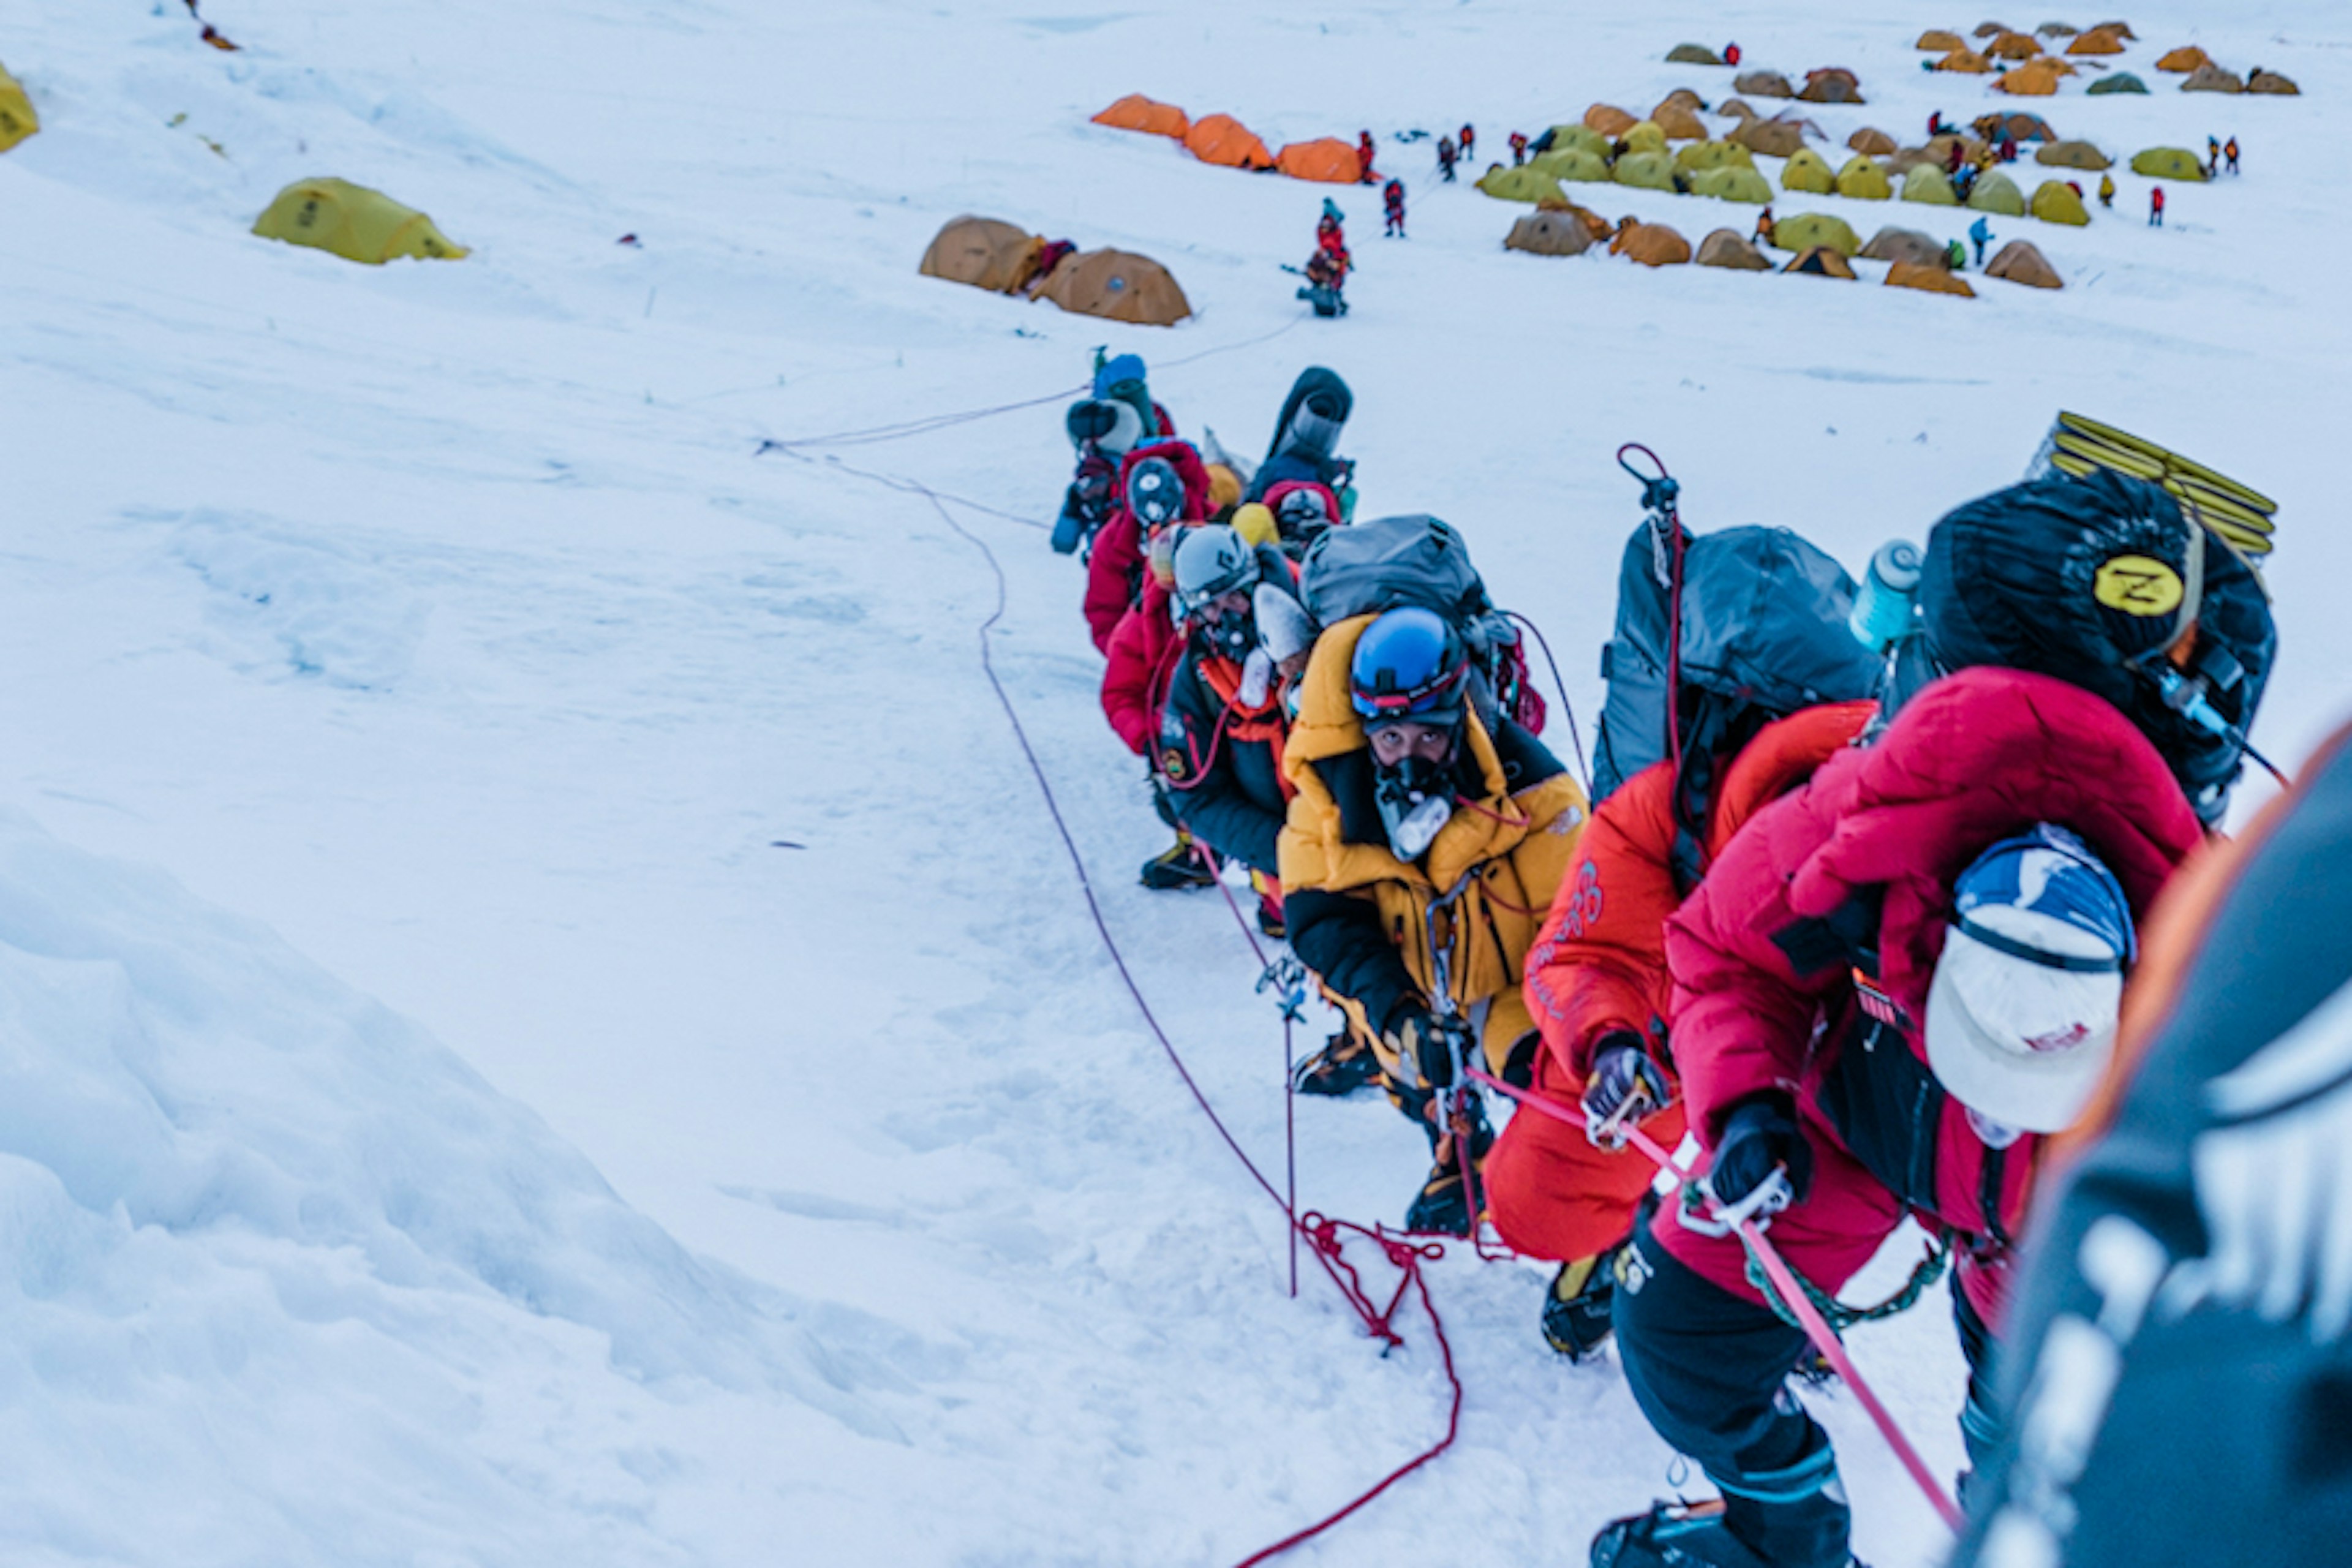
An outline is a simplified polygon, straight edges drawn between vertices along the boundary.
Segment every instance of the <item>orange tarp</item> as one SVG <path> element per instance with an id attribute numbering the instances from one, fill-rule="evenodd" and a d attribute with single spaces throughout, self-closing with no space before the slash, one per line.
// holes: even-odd
<path id="1" fill-rule="evenodd" d="M 1338 184 L 1357 184 L 1364 174 L 1357 145 L 1340 139 L 1328 137 L 1285 145 L 1275 160 L 1276 167 L 1285 174 L 1297 179 Z"/>
<path id="2" fill-rule="evenodd" d="M 1201 161 L 1223 166 L 1259 170 L 1274 168 L 1276 162 L 1261 139 L 1227 114 L 1213 114 L 1193 122 L 1184 139 L 1185 146 Z"/>
<path id="3" fill-rule="evenodd" d="M 1093 123 L 1184 140 L 1192 127 L 1185 111 L 1174 106 L 1161 103 L 1139 94 L 1129 94 L 1091 118 Z"/>

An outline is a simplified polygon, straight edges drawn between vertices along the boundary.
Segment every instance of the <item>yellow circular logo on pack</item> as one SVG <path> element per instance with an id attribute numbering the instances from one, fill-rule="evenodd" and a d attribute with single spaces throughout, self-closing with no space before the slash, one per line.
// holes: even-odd
<path id="1" fill-rule="evenodd" d="M 2178 610 L 2186 594 L 2182 580 L 2171 566 L 2153 558 L 2133 553 L 2110 558 L 2098 568 L 2095 579 L 2095 596 L 2101 605 L 2122 613 L 2145 617 L 2169 616 Z"/>

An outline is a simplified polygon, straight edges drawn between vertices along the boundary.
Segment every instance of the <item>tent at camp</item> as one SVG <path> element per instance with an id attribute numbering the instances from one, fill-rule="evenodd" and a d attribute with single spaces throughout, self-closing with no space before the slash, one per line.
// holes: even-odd
<path id="1" fill-rule="evenodd" d="M 1530 158 L 1524 167 L 1557 180 L 1577 182 L 1609 182 L 1612 178 L 1611 163 L 1607 158 L 1580 148 L 1555 148 Z"/>
<path id="2" fill-rule="evenodd" d="M 1985 268 L 1986 276 L 2037 288 L 2056 289 L 2063 286 L 2058 273 L 2030 242 L 2020 239 L 2011 241 L 1998 252 Z"/>
<path id="3" fill-rule="evenodd" d="M 1670 155 L 1662 152 L 1630 153 L 1616 161 L 1612 172 L 1613 180 L 1620 184 L 1671 192 L 1675 191 L 1674 161 Z"/>
<path id="4" fill-rule="evenodd" d="M 1938 60 L 1932 68 L 1938 71 L 1969 74 L 1990 74 L 1998 68 L 1986 56 L 1973 49 L 1963 48 L 1956 50 Z"/>
<path id="5" fill-rule="evenodd" d="M 1621 140 L 1627 153 L 1663 153 L 1667 151 L 1667 140 L 1662 128 L 1654 121 L 1643 121 L 1632 124 L 1622 133 Z"/>
<path id="6" fill-rule="evenodd" d="M 1693 43 L 1685 43 L 1675 47 L 1665 57 L 1666 62 L 1709 66 L 1721 66 L 1724 62 L 1715 51 L 1704 46 Z"/>
<path id="7" fill-rule="evenodd" d="M 1675 161 L 1677 168 L 1694 174 L 1703 170 L 1732 166 L 1753 168 L 1753 154 L 1744 145 L 1726 141 L 1710 141 L 1685 146 L 1677 151 Z"/>
<path id="8" fill-rule="evenodd" d="M 1759 70 L 1740 75 L 1734 79 L 1734 91 L 1755 96 L 1781 99 L 1793 99 L 1796 91 L 1786 77 L 1777 72 Z"/>
<path id="9" fill-rule="evenodd" d="M 1588 108 L 1582 121 L 1585 127 L 1610 140 L 1612 143 L 1638 122 L 1635 118 L 1623 110 L 1609 104 L 1596 103 Z"/>
<path id="10" fill-rule="evenodd" d="M 2151 178 L 2201 182 L 2205 177 L 2201 163 L 2193 153 L 2184 149 L 2169 147 L 2156 147 L 2144 150 L 2132 157 L 2129 166 L 2134 173 Z"/>
<path id="11" fill-rule="evenodd" d="M 2004 23 L 1989 20 L 1980 24 L 1975 28 L 1972 36 L 1977 38 L 1985 38 L 1997 37 L 2008 34 L 2016 30 Z"/>
<path id="12" fill-rule="evenodd" d="M 1958 205 L 1958 197 L 1948 178 L 1940 168 L 1928 163 L 1914 165 L 1906 174 L 1899 198 L 1906 202 L 1949 206 Z"/>
<path id="13" fill-rule="evenodd" d="M 1643 265 L 1655 267 L 1688 263 L 1692 258 L 1692 250 L 1688 241 L 1668 225 L 1631 223 L 1621 228 L 1611 243 L 1610 249 L 1612 255 L 1623 255 Z"/>
<path id="14" fill-rule="evenodd" d="M 1185 147 L 1200 161 L 1216 165 L 1255 170 L 1271 170 L 1276 163 L 1262 140 L 1229 115 L 1219 113 L 1194 121 L 1184 138 Z"/>
<path id="15" fill-rule="evenodd" d="M 1076 253 L 1062 259 L 1038 291 L 1038 297 L 1051 300 L 1065 310 L 1137 324 L 1171 325 L 1192 314 L 1190 304 L 1175 279 L 1160 263 L 1146 257 L 1110 249 Z"/>
<path id="16" fill-rule="evenodd" d="M 1966 41 L 1955 33 L 1941 29 L 1930 29 L 1921 34 L 1915 46 L 1916 49 L 1943 54 L 1966 47 Z"/>
<path id="17" fill-rule="evenodd" d="M 39 130 L 38 118 L 23 86 L 4 67 L 0 67 L 0 153 L 12 148 Z"/>
<path id="18" fill-rule="evenodd" d="M 2016 68 L 1999 77 L 1992 84 L 1995 89 L 2015 96 L 2053 96 L 2057 90 L 2060 73 L 2045 59 L 2032 61 Z"/>
<path id="19" fill-rule="evenodd" d="M 1837 194 L 1853 199 L 1885 200 L 1892 198 L 1893 189 L 1885 171 L 1879 163 L 1866 155 L 1857 154 L 1840 167 L 1834 181 Z"/>
<path id="20" fill-rule="evenodd" d="M 1991 58 L 2016 61 L 2030 60 L 2042 52 L 2041 44 L 2032 36 L 2012 31 L 1998 35 L 1984 48 L 1984 53 Z"/>
<path id="21" fill-rule="evenodd" d="M 1734 97 L 1724 100 L 1714 111 L 1717 116 L 1743 121 L 1757 118 L 1758 111 L 1743 100 Z"/>
<path id="22" fill-rule="evenodd" d="M 2158 70 L 2183 74 L 2192 73 L 2201 67 L 2211 64 L 2210 57 L 2200 47 L 2184 46 L 2167 52 L 2158 58 L 2155 67 Z"/>
<path id="23" fill-rule="evenodd" d="M 2102 95 L 2120 93 L 2145 94 L 2150 90 L 2140 78 L 2131 72 L 2120 72 L 2092 83 L 2086 90 L 2089 95 Z"/>
<path id="24" fill-rule="evenodd" d="M 1804 146 L 1803 132 L 1807 121 L 1758 119 L 1746 121 L 1730 132 L 1727 138 L 1748 147 L 1753 152 L 1769 156 L 1789 157 Z"/>
<path id="25" fill-rule="evenodd" d="M 2128 23 L 2119 20 L 2098 23 L 2090 30 L 2110 33 L 2120 39 L 2131 42 L 2137 42 L 2138 36 Z"/>
<path id="26" fill-rule="evenodd" d="M 1706 103 L 1695 90 L 1685 88 L 1672 89 L 1660 102 L 1659 108 L 1676 106 L 1693 112 L 1704 112 L 1706 109 Z M 1657 118 L 1654 112 L 1651 118 Z"/>
<path id="27" fill-rule="evenodd" d="M 1095 124 L 1184 140 L 1191 127 L 1189 118 L 1181 109 L 1154 100 L 1140 94 L 1128 94 L 1090 118 Z"/>
<path id="28" fill-rule="evenodd" d="M 2087 226 L 2091 219 L 2080 193 L 2068 182 L 2053 179 L 2043 181 L 2036 189 L 2029 205 L 2032 216 L 2043 221 L 2079 226 Z"/>
<path id="29" fill-rule="evenodd" d="M 1829 246 L 1817 246 L 1800 254 L 1781 269 L 1787 273 L 1827 277 L 1855 280 L 1855 275 L 1844 254 Z"/>
<path id="30" fill-rule="evenodd" d="M 1924 232 L 1890 226 L 1880 230 L 1861 248 L 1859 255 L 1864 258 L 1913 265 L 1943 267 L 1945 247 Z"/>
<path id="31" fill-rule="evenodd" d="M 1276 156 L 1275 165 L 1279 172 L 1292 178 L 1314 182 L 1353 184 L 1360 182 L 1363 173 L 1361 158 L 1356 144 L 1335 138 L 1327 137 L 1307 142 L 1286 144 Z"/>
<path id="32" fill-rule="evenodd" d="M 1587 225 L 1571 212 L 1540 211 L 1517 219 L 1504 242 L 1505 248 L 1548 256 L 1580 256 L 1596 242 Z"/>
<path id="33" fill-rule="evenodd" d="M 1696 259 L 1697 265 L 1739 270 L 1770 270 L 1773 265 L 1743 236 L 1729 227 L 1713 231 L 1703 239 L 1697 249 Z"/>
<path id="34" fill-rule="evenodd" d="M 1855 73 L 1844 68 L 1823 68 L 1808 71 L 1806 86 L 1796 94 L 1800 100 L 1810 102 L 1837 104 L 1860 104 L 1864 102 Z"/>
<path id="35" fill-rule="evenodd" d="M 2050 142 L 2038 150 L 2035 156 L 2037 163 L 2044 165 L 2071 168 L 2098 172 L 2110 167 L 2112 161 L 2091 142 L 2077 140 Z"/>
<path id="36" fill-rule="evenodd" d="M 1972 187 L 1966 205 L 1974 210 L 2009 216 L 2023 216 L 2026 211 L 2026 201 L 2021 190 L 2008 175 L 1996 169 L 1981 174 Z"/>
<path id="37" fill-rule="evenodd" d="M 1883 131 L 1869 127 L 1864 127 L 1852 133 L 1845 143 L 1851 151 L 1866 155 L 1882 156 L 1895 153 L 1899 145 L 1891 135 Z"/>
<path id="38" fill-rule="evenodd" d="M 2068 44 L 2066 53 L 2075 56 L 2110 56 L 2124 52 L 2126 44 L 2118 35 L 2105 28 L 2094 28 L 2078 35 Z"/>
<path id="39" fill-rule="evenodd" d="M 1775 247 L 1801 254 L 1824 246 L 1850 258 L 1860 251 L 1860 243 L 1852 227 L 1840 217 L 1826 214 L 1804 213 L 1783 217 L 1776 221 L 1769 239 Z"/>
<path id="40" fill-rule="evenodd" d="M 382 192 L 331 177 L 299 180 L 281 190 L 253 226 L 253 234 L 295 245 L 324 249 L 354 261 L 378 265 L 397 258 L 452 259 L 467 257 L 470 250 L 449 240 L 425 214 L 398 203 Z"/>
<path id="41" fill-rule="evenodd" d="M 2277 72 L 2258 68 L 2247 83 L 2246 91 L 2250 93 L 2271 95 L 2294 96 L 2301 95 L 2299 86 L 2293 80 Z"/>
<path id="42" fill-rule="evenodd" d="M 1781 188 L 1793 193 L 1831 194 L 1835 190 L 1835 174 L 1820 153 L 1809 147 L 1801 149 L 1787 159 L 1780 175 Z"/>
<path id="43" fill-rule="evenodd" d="M 1582 151 L 1607 160 L 1616 155 L 1613 139 L 1582 124 L 1552 126 L 1538 140 L 1544 143 L 1542 152 L 1559 152 L 1564 150 Z"/>
<path id="44" fill-rule="evenodd" d="M 1498 165 L 1490 169 L 1475 183 L 1482 193 L 1496 199 L 1534 204 L 1545 201 L 1566 202 L 1566 196 L 1554 174 L 1533 166 L 1507 167 Z"/>
<path id="45" fill-rule="evenodd" d="M 2064 22 L 2050 21 L 2042 24 L 2035 29 L 2035 36 L 2042 37 L 2073 37 L 2080 30 Z"/>
<path id="46" fill-rule="evenodd" d="M 1967 281 L 1939 265 L 1897 262 L 1890 270 L 1886 279 L 1887 286 L 1948 294 L 1973 299 L 1976 293 Z"/>
<path id="47" fill-rule="evenodd" d="M 2217 65 L 2208 64 L 2198 68 L 2184 80 L 2181 90 L 2194 92 L 2242 93 L 2245 85 L 2235 74 Z"/>
<path id="48" fill-rule="evenodd" d="M 1727 165 L 1716 169 L 1702 171 L 1688 177 L 1692 195 L 1762 205 L 1772 201 L 1772 189 L 1761 174 L 1752 168 Z"/>
<path id="49" fill-rule="evenodd" d="M 1675 103 L 1662 103 L 1652 113 L 1650 119 L 1670 142 L 1685 142 L 1705 140 L 1709 133 L 1693 109 Z"/>
<path id="50" fill-rule="evenodd" d="M 923 258 L 919 269 L 921 274 L 1000 293 L 1013 293 L 1033 279 L 1045 240 L 1015 225 L 968 214 L 951 220 L 938 233 Z"/>
<path id="51" fill-rule="evenodd" d="M 2045 119 L 2023 110 L 2007 110 L 1984 115 L 1972 121 L 1970 127 L 1981 146 L 1995 143 L 2005 137 L 2021 142 L 2051 142 L 2059 139 Z"/>

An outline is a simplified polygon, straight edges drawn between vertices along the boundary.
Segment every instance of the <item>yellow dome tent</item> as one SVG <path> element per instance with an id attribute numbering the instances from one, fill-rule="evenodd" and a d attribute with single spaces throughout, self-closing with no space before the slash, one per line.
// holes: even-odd
<path id="1" fill-rule="evenodd" d="M 23 87 L 4 67 L 0 67 L 0 152 L 12 148 L 39 130 L 38 118 Z"/>
<path id="2" fill-rule="evenodd" d="M 1896 261 L 1892 267 L 1885 281 L 1887 286 L 1974 298 L 1974 290 L 1967 282 L 1939 266 Z"/>
<path id="3" fill-rule="evenodd" d="M 2079 226 L 2088 226 L 2090 219 L 2082 197 L 2070 183 L 2053 179 L 2042 182 L 2034 192 L 2031 203 L 2031 211 L 2033 216 L 2043 221 Z"/>
<path id="4" fill-rule="evenodd" d="M 1563 181 L 1607 183 L 1612 179 L 1611 163 L 1607 158 L 1579 147 L 1557 147 L 1529 158 L 1524 168 Z M 1506 174 L 1514 171 L 1503 170 Z"/>
<path id="5" fill-rule="evenodd" d="M 1892 198 L 1892 185 L 1884 168 L 1876 161 L 1858 153 L 1840 168 L 1835 180 L 1838 194 L 1850 198 L 1868 200 L 1885 200 Z"/>
<path id="6" fill-rule="evenodd" d="M 1675 191 L 1675 167 L 1672 158 L 1663 152 L 1630 153 L 1617 161 L 1612 170 L 1612 178 L 1617 184 L 1667 192 Z"/>
<path id="7" fill-rule="evenodd" d="M 1733 166 L 1754 168 L 1753 154 L 1745 146 L 1730 142 L 1710 141 L 1685 146 L 1676 153 L 1675 160 L 1676 168 L 1686 173 Z"/>
<path id="8" fill-rule="evenodd" d="M 395 258 L 453 259 L 469 256 L 470 250 L 449 240 L 425 214 L 396 202 L 381 192 L 330 176 L 299 181 L 284 188 L 255 223 L 251 232 L 260 237 L 321 249 L 364 264 L 382 264 Z"/>
<path id="9" fill-rule="evenodd" d="M 1942 170 L 1931 164 L 1920 163 L 1911 168 L 1906 175 L 1900 195 L 1902 201 L 1955 207 L 1959 205 L 1950 181 Z"/>
<path id="10" fill-rule="evenodd" d="M 1477 190 L 1496 199 L 1534 204 L 1545 201 L 1565 202 L 1566 198 L 1556 175 L 1550 170 L 1530 166 L 1513 168 L 1498 166 L 1490 169 L 1475 183 Z"/>
<path id="11" fill-rule="evenodd" d="M 1836 185 L 1835 176 L 1822 154 L 1806 146 L 1788 157 L 1780 176 L 1781 188 L 1787 192 L 1823 195 L 1833 193 Z"/>
<path id="12" fill-rule="evenodd" d="M 2184 149 L 2166 147 L 2155 147 L 2143 150 L 2130 159 L 2130 167 L 2134 173 L 2151 178 L 2201 182 L 2206 176 L 2201 163 L 2193 153 Z"/>
<path id="13" fill-rule="evenodd" d="M 1621 135 L 1627 153 L 1662 153 L 1667 151 L 1667 139 L 1662 127 L 1653 121 L 1642 121 L 1629 126 Z"/>
<path id="14" fill-rule="evenodd" d="M 1984 172 L 1975 182 L 1965 205 L 1974 210 L 2009 216 L 2023 216 L 2028 207 L 2021 191 L 2012 179 L 1997 170 Z"/>
<path id="15" fill-rule="evenodd" d="M 1802 213 L 1777 220 L 1768 241 L 1777 248 L 1802 253 L 1825 247 L 1849 258 L 1858 253 L 1862 245 L 1853 230 L 1843 219 L 1828 214 Z"/>
<path id="16" fill-rule="evenodd" d="M 1771 187 L 1761 174 L 1752 168 L 1727 165 L 1719 168 L 1699 172 L 1690 176 L 1690 191 L 1696 195 L 1762 205 L 1769 205 L 1772 199 Z"/>

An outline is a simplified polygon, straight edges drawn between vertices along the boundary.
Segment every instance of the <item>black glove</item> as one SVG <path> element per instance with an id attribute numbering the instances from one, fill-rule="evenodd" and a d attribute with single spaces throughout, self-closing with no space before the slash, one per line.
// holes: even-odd
<path id="1" fill-rule="evenodd" d="M 1592 1073 L 1581 1100 L 1591 1138 L 1600 1143 L 1606 1129 L 1628 1112 L 1629 1105 L 1638 1095 L 1647 1101 L 1633 1118 L 1637 1121 L 1672 1104 L 1675 1095 L 1664 1069 L 1646 1051 L 1638 1035 L 1620 1029 L 1604 1036 L 1596 1047 Z"/>
<path id="2" fill-rule="evenodd" d="M 1417 1087 L 1433 1091 L 1450 1088 L 1455 1079 L 1456 1058 L 1468 1031 L 1459 1019 L 1439 1017 L 1426 1004 L 1411 999 L 1392 1011 L 1389 1026 L 1383 1032 L 1388 1044 L 1417 1079 Z"/>
<path id="3" fill-rule="evenodd" d="M 1735 1207 L 1769 1179 L 1776 1166 L 1785 1168 L 1793 1198 L 1801 1201 L 1808 1194 L 1813 1173 L 1813 1155 L 1798 1125 L 1791 1104 L 1781 1095 L 1764 1095 L 1738 1103 L 1727 1116 L 1706 1184 L 1719 1206 Z"/>

